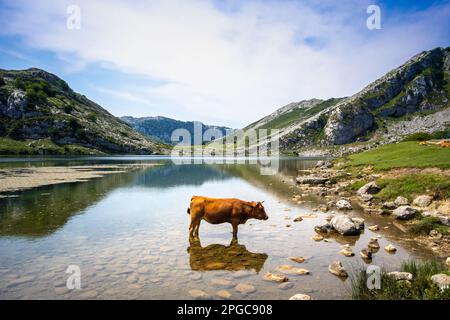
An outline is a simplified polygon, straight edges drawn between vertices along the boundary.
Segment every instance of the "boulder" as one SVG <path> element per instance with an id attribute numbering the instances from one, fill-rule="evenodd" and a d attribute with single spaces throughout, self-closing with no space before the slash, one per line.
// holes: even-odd
<path id="1" fill-rule="evenodd" d="M 372 195 L 377 193 L 382 189 L 373 181 L 366 184 L 359 189 L 358 188 L 357 194 L 361 196 L 365 194 L 369 194 Z"/>
<path id="2" fill-rule="evenodd" d="M 313 300 L 309 295 L 303 294 L 295 294 L 295 295 L 290 297 L 289 300 Z"/>
<path id="3" fill-rule="evenodd" d="M 353 219 L 346 215 L 336 215 L 331 221 L 330 223 L 334 230 L 335 230 L 342 235 L 359 235 L 364 228 L 364 221 L 363 219 L 353 218 Z"/>
<path id="4" fill-rule="evenodd" d="M 389 202 L 385 202 L 382 204 L 382 208 L 384 209 L 393 210 L 397 208 L 397 205 L 392 201 L 387 201 Z"/>
<path id="5" fill-rule="evenodd" d="M 409 203 L 408 199 L 404 197 L 400 196 L 399 196 L 394 200 L 394 204 L 398 206 L 402 206 L 410 204 Z"/>
<path id="6" fill-rule="evenodd" d="M 431 281 L 437 285 L 441 290 L 444 290 L 450 287 L 450 276 L 449 276 L 445 274 L 436 274 L 431 277 Z"/>
<path id="7" fill-rule="evenodd" d="M 430 205 L 433 199 L 431 196 L 427 195 L 421 195 L 417 197 L 416 197 L 413 202 L 413 205 L 420 207 L 426 207 Z"/>
<path id="8" fill-rule="evenodd" d="M 393 211 L 393 214 L 396 219 L 403 220 L 409 220 L 415 217 L 417 210 L 411 207 L 406 205 L 402 205 Z"/>
<path id="9" fill-rule="evenodd" d="M 339 277 L 343 277 L 344 278 L 348 277 L 348 274 L 344 267 L 342 265 L 340 261 L 333 262 L 335 263 L 330 264 L 328 268 L 329 272 Z"/>
<path id="10" fill-rule="evenodd" d="M 353 208 L 349 201 L 345 199 L 340 199 L 340 200 L 336 202 L 336 207 L 341 210 L 352 210 Z"/>
<path id="11" fill-rule="evenodd" d="M 410 281 L 413 279 L 413 275 L 412 274 L 408 272 L 404 272 L 394 271 L 395 272 L 391 272 L 387 273 L 388 276 L 393 278 L 398 281 L 405 280 Z"/>

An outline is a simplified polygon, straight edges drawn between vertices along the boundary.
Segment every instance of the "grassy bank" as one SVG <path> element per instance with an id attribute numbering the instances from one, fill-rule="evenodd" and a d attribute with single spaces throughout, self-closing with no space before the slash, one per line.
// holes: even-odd
<path id="1" fill-rule="evenodd" d="M 381 288 L 377 290 L 376 289 L 370 290 L 367 286 L 367 278 L 366 269 L 362 268 L 353 275 L 351 280 L 352 298 L 362 300 L 446 300 L 450 299 L 450 288 L 441 291 L 438 286 L 431 281 L 431 276 L 435 274 L 444 273 L 448 274 L 450 273 L 443 263 L 439 261 L 434 260 L 425 262 L 407 261 L 402 264 L 399 271 L 408 272 L 412 274 L 413 278 L 410 282 L 398 281 L 387 275 L 387 271 L 382 271 L 381 280 Z"/>
<path id="2" fill-rule="evenodd" d="M 87 148 L 77 145 L 67 145 L 61 146 L 56 144 L 49 139 L 31 140 L 22 140 L 24 141 L 10 139 L 5 137 L 0 137 L 0 155 L 36 155 L 40 154 L 53 155 L 79 155 L 104 154 L 96 150 Z"/>
<path id="3" fill-rule="evenodd" d="M 376 170 L 387 170 L 397 168 L 425 168 L 430 167 L 450 169 L 450 148 L 445 148 L 435 145 L 421 145 L 416 141 L 406 141 L 400 143 L 384 145 L 376 149 L 347 156 L 343 160 L 346 167 L 365 166 L 372 166 Z"/>

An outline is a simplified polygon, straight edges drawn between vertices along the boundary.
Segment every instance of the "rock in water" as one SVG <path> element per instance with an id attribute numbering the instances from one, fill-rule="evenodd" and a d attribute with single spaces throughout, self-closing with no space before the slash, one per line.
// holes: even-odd
<path id="1" fill-rule="evenodd" d="M 340 199 L 340 200 L 336 202 L 336 207 L 341 210 L 352 210 L 353 208 L 349 201 L 345 199 Z"/>
<path id="2" fill-rule="evenodd" d="M 216 295 L 221 298 L 224 299 L 231 299 L 232 297 L 231 293 L 229 291 L 225 290 L 220 290 L 216 292 Z"/>
<path id="3" fill-rule="evenodd" d="M 338 232 L 343 235 L 359 235 L 364 228 L 364 221 L 363 219 L 353 218 L 353 219 L 346 215 L 337 215 L 332 219 L 330 223 L 334 230 Z"/>
<path id="4" fill-rule="evenodd" d="M 403 280 L 411 281 L 413 279 L 413 275 L 411 273 L 405 272 L 393 271 L 395 272 L 390 272 L 386 274 L 391 277 L 398 281 Z"/>
<path id="5" fill-rule="evenodd" d="M 357 191 L 357 194 L 361 196 L 365 194 L 375 194 L 377 193 L 382 189 L 373 181 L 366 184 Z"/>
<path id="6" fill-rule="evenodd" d="M 284 275 L 275 274 L 270 272 L 268 272 L 263 276 L 263 280 L 267 281 L 280 282 L 287 282 L 289 279 Z"/>
<path id="7" fill-rule="evenodd" d="M 413 202 L 414 205 L 421 207 L 426 207 L 430 205 L 433 199 L 431 196 L 426 195 L 423 195 L 416 197 Z"/>
<path id="8" fill-rule="evenodd" d="M 369 248 L 374 249 L 379 249 L 380 247 L 379 242 L 378 244 L 378 239 L 374 237 L 372 237 L 369 241 L 368 246 Z"/>
<path id="9" fill-rule="evenodd" d="M 394 202 L 390 201 L 389 202 L 385 202 L 382 204 L 382 208 L 390 210 L 393 210 L 397 208 L 397 206 Z"/>
<path id="10" fill-rule="evenodd" d="M 391 244 L 387 245 L 384 249 L 388 252 L 391 253 L 395 253 L 397 250 L 395 246 Z"/>
<path id="11" fill-rule="evenodd" d="M 330 272 L 331 273 L 339 277 L 345 278 L 348 277 L 348 273 L 347 272 L 339 260 L 329 265 L 328 269 Z"/>
<path id="12" fill-rule="evenodd" d="M 322 236 L 318 234 L 317 234 L 312 237 L 310 238 L 313 240 L 319 242 L 317 241 L 322 241 L 324 239 L 323 236 Z"/>
<path id="13" fill-rule="evenodd" d="M 307 269 L 301 268 L 296 267 L 288 265 L 282 265 L 277 268 L 278 271 L 288 274 L 297 275 L 304 275 L 309 274 L 309 271 Z"/>
<path id="14" fill-rule="evenodd" d="M 410 204 L 409 203 L 408 199 L 404 197 L 400 196 L 399 196 L 394 200 L 394 204 L 398 206 L 402 206 Z"/>
<path id="15" fill-rule="evenodd" d="M 256 291 L 256 288 L 253 286 L 249 284 L 245 283 L 239 283 L 235 288 L 235 290 L 241 293 L 246 294 L 252 293 Z"/>
<path id="16" fill-rule="evenodd" d="M 293 220 L 293 222 L 300 222 L 304 219 L 300 216 L 296 216 Z"/>
<path id="17" fill-rule="evenodd" d="M 289 259 L 295 262 L 299 263 L 303 263 L 306 259 L 303 257 L 289 257 Z"/>
<path id="18" fill-rule="evenodd" d="M 393 211 L 393 214 L 396 219 L 403 220 L 409 220 L 415 217 L 417 210 L 409 206 L 401 206 L 399 207 Z"/>
<path id="19" fill-rule="evenodd" d="M 198 289 L 191 289 L 190 291 L 189 289 L 189 294 L 190 294 L 192 298 L 197 299 L 211 299 L 211 296 L 202 290 Z"/>
<path id="20" fill-rule="evenodd" d="M 450 276 L 449 276 L 445 274 L 436 274 L 432 276 L 431 279 L 442 291 L 450 287 Z"/>
<path id="21" fill-rule="evenodd" d="M 297 183 L 302 184 L 306 184 L 319 185 L 324 184 L 330 179 L 323 177 L 310 176 L 306 176 L 304 177 L 299 177 L 296 179 Z"/>
<path id="22" fill-rule="evenodd" d="M 379 229 L 378 225 L 372 225 L 374 226 L 370 226 L 367 228 L 371 231 L 378 231 Z"/>
<path id="23" fill-rule="evenodd" d="M 289 298 L 289 300 L 313 300 L 309 295 L 303 294 L 295 294 L 295 295 Z"/>
<path id="24" fill-rule="evenodd" d="M 344 248 L 341 251 L 340 249 L 340 253 L 347 257 L 351 257 L 355 255 L 354 254 L 351 249 L 352 248 L 346 248 L 348 247 Z"/>
<path id="25" fill-rule="evenodd" d="M 371 260 L 372 258 L 372 252 L 370 250 L 364 249 L 362 251 L 361 249 L 360 256 L 365 260 Z"/>

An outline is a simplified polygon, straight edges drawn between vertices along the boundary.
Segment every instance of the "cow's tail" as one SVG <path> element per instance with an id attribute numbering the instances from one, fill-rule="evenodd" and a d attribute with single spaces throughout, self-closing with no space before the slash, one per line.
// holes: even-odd
<path id="1" fill-rule="evenodd" d="M 187 214 L 190 215 L 190 208 L 187 208 Z"/>

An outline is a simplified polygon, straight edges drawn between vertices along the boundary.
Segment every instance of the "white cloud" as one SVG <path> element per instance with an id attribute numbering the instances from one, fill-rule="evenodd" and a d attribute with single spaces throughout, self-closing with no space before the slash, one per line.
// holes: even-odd
<path id="1" fill-rule="evenodd" d="M 121 72 L 144 75 L 161 80 L 164 84 L 156 86 L 144 86 L 126 94 L 130 102 L 147 99 L 177 106 L 183 114 L 192 114 L 192 118 L 208 122 L 220 120 L 225 124 L 247 124 L 290 102 L 313 97 L 323 98 L 350 95 L 418 52 L 439 45 L 445 45 L 448 24 L 449 6 L 443 6 L 414 14 L 413 19 L 406 20 L 397 14 L 397 20 L 385 12 L 386 21 L 382 20 L 383 30 L 369 32 L 365 27 L 367 1 L 340 1 L 338 5 L 327 2 L 319 8 L 312 2 L 245 1 L 234 5 L 235 10 L 221 11 L 209 1 L 110 1 L 77 1 L 81 8 L 81 30 L 67 30 L 66 25 L 66 7 L 73 1 L 20 1 L 2 24 L 2 32 L 23 35 L 30 46 L 54 51 L 64 56 L 76 57 L 73 66 L 83 66 L 87 63 L 103 63 Z M 150 110 L 143 110 L 141 114 L 154 115 Z"/>

